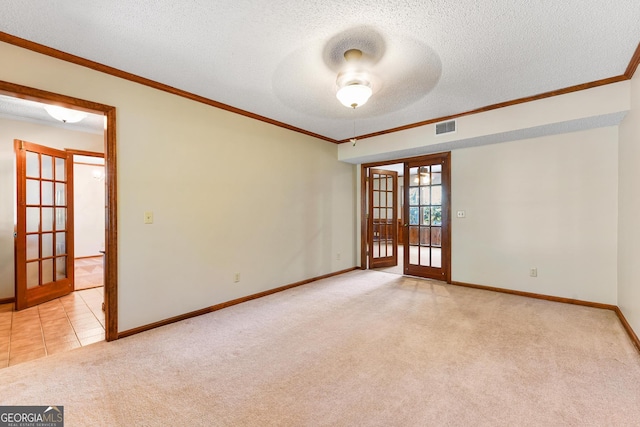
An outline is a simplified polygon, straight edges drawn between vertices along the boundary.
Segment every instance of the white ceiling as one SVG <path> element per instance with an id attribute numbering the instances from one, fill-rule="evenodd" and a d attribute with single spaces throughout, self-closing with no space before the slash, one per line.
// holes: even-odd
<path id="1" fill-rule="evenodd" d="M 0 118 L 5 118 L 26 121 L 43 125 L 63 128 L 69 130 L 99 134 L 104 133 L 104 116 L 95 114 L 87 113 L 87 117 L 81 121 L 76 123 L 64 123 L 57 120 L 50 116 L 44 108 L 44 104 L 37 102 L 0 95 Z"/>
<path id="2" fill-rule="evenodd" d="M 2 0 L 0 31 L 107 65 L 336 140 L 345 140 L 356 135 L 372 133 L 623 74 L 640 42 L 640 0 L 420 0 L 388 1 L 274 0 L 223 0 L 157 1 Z M 343 52 L 351 48 L 360 48 L 369 59 L 368 71 L 373 75 L 374 94 L 368 103 L 354 111 L 342 106 L 335 97 L 337 73 L 344 68 Z"/>

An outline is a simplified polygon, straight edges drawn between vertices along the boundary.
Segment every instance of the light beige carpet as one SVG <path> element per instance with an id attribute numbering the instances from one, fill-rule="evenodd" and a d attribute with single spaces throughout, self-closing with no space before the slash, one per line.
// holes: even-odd
<path id="1" fill-rule="evenodd" d="M 377 272 L 355 271 L 110 343 L 101 343 L 0 370 L 0 398 L 2 405 L 65 405 L 66 426 L 375 426 L 535 426 L 585 425 L 636 426 L 640 424 L 640 358 L 613 312 L 460 287 Z"/>

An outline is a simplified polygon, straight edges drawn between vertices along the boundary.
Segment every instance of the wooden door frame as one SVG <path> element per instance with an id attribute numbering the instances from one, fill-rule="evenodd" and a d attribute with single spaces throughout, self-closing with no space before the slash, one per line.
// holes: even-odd
<path id="1" fill-rule="evenodd" d="M 80 156 L 102 158 L 104 163 L 102 166 L 106 169 L 106 164 L 105 153 L 94 152 L 92 151 L 81 150 L 70 148 L 65 148 L 65 150 L 70 157 L 71 168 L 75 168 L 76 163 L 77 164 L 96 166 L 99 166 L 88 163 L 75 162 L 75 156 Z M 103 285 L 106 281 L 105 269 L 103 269 Z M 76 290 L 75 283 L 75 276 L 74 279 L 74 291 Z M 75 193 L 70 195 L 75 199 Z M 81 259 L 74 256 L 74 260 Z M 93 258 L 93 256 L 89 257 L 81 257 L 84 258 Z M 74 222 L 75 220 L 75 208 L 74 210 Z M 103 264 L 104 262 L 104 252 L 103 255 Z M 106 312 L 106 303 L 105 305 L 105 314 Z M 106 224 L 106 217 L 105 219 L 105 226 Z M 106 203 L 105 206 L 106 210 Z M 75 185 L 74 188 L 75 191 Z M 75 228 L 74 231 L 75 234 Z"/>
<path id="2" fill-rule="evenodd" d="M 450 163 L 451 151 L 447 152 L 441 152 L 425 155 L 378 162 L 374 162 L 361 164 L 360 175 L 360 183 L 361 187 L 360 202 L 361 210 L 360 214 L 361 220 L 361 269 L 368 270 L 368 258 L 367 254 L 368 242 L 368 222 L 366 217 L 367 209 L 367 194 L 366 190 L 367 180 L 367 170 L 370 168 L 379 168 L 387 165 L 432 159 L 436 156 L 444 156 L 448 158 L 449 164 L 449 170 L 451 170 L 451 161 Z M 449 261 L 445 269 L 445 279 L 447 283 L 451 283 L 451 243 L 452 223 L 450 217 L 447 233 L 443 234 L 442 238 L 448 242 L 448 257 Z M 447 198 L 449 201 L 447 208 L 450 216 L 451 192 L 451 184 L 447 190 Z"/>
<path id="3" fill-rule="evenodd" d="M 117 286 L 117 172 L 116 163 L 117 159 L 116 152 L 116 108 L 111 106 L 12 83 L 0 80 L 0 94 L 33 101 L 57 105 L 106 116 L 106 128 L 104 134 L 105 147 L 104 151 L 106 180 L 106 195 L 105 238 L 105 274 L 104 293 L 105 315 L 105 341 L 112 341 L 118 339 L 118 309 Z"/>

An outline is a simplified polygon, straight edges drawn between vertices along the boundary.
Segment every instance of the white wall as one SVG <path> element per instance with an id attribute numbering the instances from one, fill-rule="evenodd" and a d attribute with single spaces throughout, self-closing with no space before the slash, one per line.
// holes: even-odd
<path id="1" fill-rule="evenodd" d="M 452 151 L 452 280 L 609 304 L 617 305 L 617 184 L 618 176 L 617 127 L 605 128 Z M 538 268 L 538 278 L 530 278 L 528 270 L 533 267 Z M 466 218 L 456 218 L 456 210 L 466 210 Z"/>
<path id="2" fill-rule="evenodd" d="M 14 227 L 15 185 L 15 155 L 13 149 L 13 139 L 19 139 L 59 149 L 72 148 L 81 150 L 102 152 L 104 148 L 104 135 L 99 135 L 67 130 L 57 127 L 52 127 L 21 121 L 11 120 L 0 118 L 0 299 L 14 297 L 14 241 L 13 237 Z"/>
<path id="3" fill-rule="evenodd" d="M 91 165 L 74 163 L 74 256 L 77 258 L 101 255 L 100 250 L 104 250 L 105 226 L 105 179 L 96 179 L 93 175 L 93 171 L 99 171 L 104 177 L 104 165 Z"/>
<path id="4" fill-rule="evenodd" d="M 619 158 L 619 219 L 618 250 L 619 254 L 618 271 L 619 278 L 618 291 L 618 304 L 621 310 L 636 333 L 640 336 L 640 69 L 631 82 L 631 110 L 626 117 L 620 127 Z"/>
<path id="5" fill-rule="evenodd" d="M 336 145 L 234 114 L 9 45 L 0 43 L 0 55 L 3 59 L 0 76 L 2 80 L 115 106 L 117 111 L 118 179 L 118 283 L 119 331 L 126 330 L 233 299 L 355 266 L 354 238 L 355 234 L 354 166 L 338 162 Z M 154 224 L 143 225 L 144 211 L 154 212 Z M 235 272 L 242 274 L 239 284 L 233 282 Z"/>

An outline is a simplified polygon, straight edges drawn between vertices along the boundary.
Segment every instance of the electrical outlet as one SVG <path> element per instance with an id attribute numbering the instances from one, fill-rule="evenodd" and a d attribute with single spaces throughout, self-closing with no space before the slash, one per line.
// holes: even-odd
<path id="1" fill-rule="evenodd" d="M 341 260 L 341 254 L 339 251 L 336 256 L 336 260 Z"/>
<path id="2" fill-rule="evenodd" d="M 537 268 L 533 267 L 535 268 L 530 268 L 530 277 L 537 277 L 538 271 L 537 273 Z"/>
<path id="3" fill-rule="evenodd" d="M 463 210 L 458 210 L 456 214 L 457 218 L 465 218 L 466 216 L 466 212 Z"/>
<path id="4" fill-rule="evenodd" d="M 235 283 L 238 283 L 240 280 L 240 273 L 235 273 L 234 280 Z"/>

